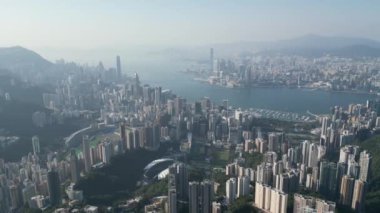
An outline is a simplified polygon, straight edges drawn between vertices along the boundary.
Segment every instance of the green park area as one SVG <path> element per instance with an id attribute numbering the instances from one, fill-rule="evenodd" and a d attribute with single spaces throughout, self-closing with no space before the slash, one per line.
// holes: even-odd
<path id="1" fill-rule="evenodd" d="M 188 156 L 188 160 L 191 166 L 192 165 L 196 165 L 200 167 L 220 167 L 224 168 L 226 164 L 232 160 L 235 154 L 231 152 L 229 148 L 218 147 L 218 148 L 210 144 L 206 143 L 203 141 L 196 141 L 192 143 L 191 150 Z"/>
<path id="2" fill-rule="evenodd" d="M 226 149 L 214 149 L 212 152 L 212 164 L 216 167 L 223 167 L 223 169 L 228 162 L 229 162 L 230 158 L 230 150 Z"/>

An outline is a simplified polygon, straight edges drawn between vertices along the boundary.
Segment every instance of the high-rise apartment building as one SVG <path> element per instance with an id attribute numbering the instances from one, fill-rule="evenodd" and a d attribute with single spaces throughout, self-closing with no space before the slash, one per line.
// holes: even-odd
<path id="1" fill-rule="evenodd" d="M 250 185 L 249 187 L 250 180 L 248 176 L 239 176 L 237 180 L 237 197 L 247 196 L 249 194 L 250 190 Z"/>
<path id="2" fill-rule="evenodd" d="M 299 194 L 295 193 L 297 194 L 294 194 L 294 200 L 293 213 L 303 213 L 307 212 L 314 213 L 327 213 L 334 212 L 335 210 L 335 206 L 336 206 L 335 202 L 324 200 L 310 196 L 303 195 Z"/>
<path id="3" fill-rule="evenodd" d="M 120 79 L 121 76 L 121 63 L 120 56 L 117 56 L 116 59 L 116 64 L 117 74 Z"/>
<path id="4" fill-rule="evenodd" d="M 236 198 L 237 192 L 237 183 L 236 178 L 230 178 L 230 179 L 226 181 L 226 201 L 228 205 L 232 203 Z"/>
<path id="5" fill-rule="evenodd" d="M 347 175 L 346 175 L 342 177 L 342 178 L 340 190 L 340 198 L 339 200 L 342 205 L 344 205 L 351 206 L 352 202 L 353 192 L 355 180 L 354 178 L 350 177 Z"/>
<path id="6" fill-rule="evenodd" d="M 189 213 L 198 213 L 199 211 L 199 199 L 200 199 L 199 195 L 200 187 L 198 182 L 190 182 L 189 185 Z"/>
<path id="7" fill-rule="evenodd" d="M 353 209 L 357 212 L 364 212 L 364 204 L 365 192 L 366 182 L 363 182 L 365 181 L 358 179 L 360 180 L 355 180 L 353 195 L 351 207 Z"/>
<path id="8" fill-rule="evenodd" d="M 213 72 L 214 70 L 214 49 L 212 48 L 210 48 L 210 72 Z"/>
<path id="9" fill-rule="evenodd" d="M 287 194 L 280 191 L 267 185 L 261 184 L 263 183 L 256 182 L 255 189 L 255 198 L 254 202 L 256 207 L 267 212 L 276 213 L 286 213 L 287 208 L 288 196 Z"/>
<path id="10" fill-rule="evenodd" d="M 176 189 L 174 188 L 169 188 L 168 193 L 168 213 L 177 213 L 177 196 Z"/>
<path id="11" fill-rule="evenodd" d="M 189 212 L 192 213 L 208 213 L 212 211 L 213 189 L 213 183 L 210 181 L 205 180 L 207 181 L 202 181 L 201 183 L 197 182 L 190 182 L 189 185 Z"/>
<path id="12" fill-rule="evenodd" d="M 83 137 L 82 145 L 83 159 L 84 157 L 85 172 L 89 172 L 91 169 L 91 158 L 90 149 L 89 138 L 87 135 Z"/>
<path id="13" fill-rule="evenodd" d="M 78 160 L 77 155 L 75 150 L 71 150 L 70 155 L 70 165 L 71 181 L 75 183 L 77 183 L 79 180 L 80 176 L 80 172 Z"/>
<path id="14" fill-rule="evenodd" d="M 59 175 L 57 171 L 52 170 L 50 171 L 49 171 L 47 175 L 48 187 L 48 192 L 51 205 L 56 206 L 61 204 L 61 193 L 60 184 Z"/>
<path id="15" fill-rule="evenodd" d="M 189 190 L 188 173 L 186 165 L 182 163 L 175 163 L 169 167 L 169 181 L 168 183 L 169 195 L 172 196 L 175 191 L 176 200 L 175 198 L 176 206 L 176 210 L 181 211 L 183 208 L 183 204 L 188 202 Z M 174 197 L 169 203 L 170 205 L 170 202 L 174 202 Z"/>
<path id="16" fill-rule="evenodd" d="M 369 180 L 369 175 L 372 159 L 372 158 L 371 154 L 366 151 L 368 150 L 365 150 L 360 153 L 359 163 L 360 167 L 359 179 L 365 182 L 368 182 Z"/>
<path id="17" fill-rule="evenodd" d="M 38 155 L 40 152 L 40 145 L 39 138 L 38 136 L 34 136 L 33 135 L 32 140 L 33 154 L 36 155 Z"/>

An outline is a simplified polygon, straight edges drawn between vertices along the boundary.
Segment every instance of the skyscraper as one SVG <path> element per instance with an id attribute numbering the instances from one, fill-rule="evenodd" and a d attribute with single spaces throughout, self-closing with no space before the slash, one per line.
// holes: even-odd
<path id="1" fill-rule="evenodd" d="M 169 188 L 168 195 L 168 213 L 177 213 L 177 196 L 176 189 L 174 188 Z"/>
<path id="2" fill-rule="evenodd" d="M 200 212 L 204 213 L 208 213 L 211 212 L 212 208 L 212 203 L 214 192 L 214 184 L 212 181 L 206 180 L 201 182 L 200 187 L 201 200 L 200 201 Z"/>
<path id="3" fill-rule="evenodd" d="M 85 172 L 89 172 L 91 169 L 91 159 L 90 150 L 89 139 L 87 135 L 83 137 L 82 146 L 83 144 L 83 151 L 82 149 L 84 161 L 85 167 Z"/>
<path id="4" fill-rule="evenodd" d="M 75 150 L 73 148 L 70 153 L 70 167 L 71 177 L 71 181 L 75 183 L 79 181 L 80 176 L 80 172 L 79 168 L 77 155 Z"/>
<path id="5" fill-rule="evenodd" d="M 250 189 L 249 184 L 250 182 L 249 177 L 245 176 L 239 176 L 237 182 L 237 197 L 247 196 L 248 195 L 250 191 L 248 190 Z"/>
<path id="6" fill-rule="evenodd" d="M 40 152 L 40 147 L 39 138 L 38 136 L 34 136 L 32 137 L 32 141 L 33 151 L 34 155 L 38 155 Z"/>
<path id="7" fill-rule="evenodd" d="M 155 96 L 154 102 L 157 107 L 160 107 L 161 103 L 162 90 L 161 87 L 156 87 L 155 89 L 154 98 Z"/>
<path id="8" fill-rule="evenodd" d="M 134 139 L 135 139 L 134 135 L 135 131 L 134 130 L 130 128 L 126 128 L 125 130 L 126 134 L 125 132 L 126 141 L 125 139 L 126 146 L 125 144 L 126 150 L 131 150 L 135 148 L 134 145 Z"/>
<path id="9" fill-rule="evenodd" d="M 252 78 L 252 66 L 250 66 L 246 68 L 245 71 L 244 75 L 245 79 L 245 82 L 248 86 L 251 82 Z"/>
<path id="10" fill-rule="evenodd" d="M 176 115 L 182 114 L 181 113 L 183 110 L 184 106 L 186 106 L 186 99 L 180 97 L 176 97 L 174 101 L 176 102 L 174 104 L 175 110 Z"/>
<path id="11" fill-rule="evenodd" d="M 290 175 L 287 173 L 282 173 L 284 174 L 276 175 L 276 189 L 277 189 L 282 192 L 287 193 L 289 193 L 290 185 Z"/>
<path id="12" fill-rule="evenodd" d="M 336 193 L 338 196 L 340 192 L 340 190 L 342 177 L 347 173 L 347 164 L 343 162 L 338 162 L 337 165 L 337 169 L 336 178 L 337 182 L 336 183 L 337 185 L 336 190 L 337 188 Z"/>
<path id="13" fill-rule="evenodd" d="M 226 201 L 228 205 L 232 203 L 236 198 L 237 192 L 237 185 L 236 178 L 230 178 L 230 179 L 226 181 Z"/>
<path id="14" fill-rule="evenodd" d="M 309 163 L 309 151 L 310 147 L 309 149 L 311 142 L 306 140 L 301 143 L 302 145 L 302 163 L 307 166 Z"/>
<path id="15" fill-rule="evenodd" d="M 349 176 L 355 178 L 353 179 L 358 179 L 360 175 L 360 170 L 361 170 L 360 166 L 358 162 L 356 162 L 354 158 L 351 158 L 348 162 L 348 166 L 347 173 Z"/>
<path id="16" fill-rule="evenodd" d="M 346 145 L 340 149 L 339 162 L 341 162 L 348 163 L 349 159 L 353 158 L 357 155 L 360 148 L 358 147 L 360 146 Z"/>
<path id="17" fill-rule="evenodd" d="M 270 132 L 268 136 L 268 151 L 270 151 L 279 152 L 280 150 L 281 144 L 283 143 L 284 137 L 283 133 L 275 132 Z"/>
<path id="18" fill-rule="evenodd" d="M 364 207 L 365 189 L 366 183 L 362 180 L 356 180 L 355 183 L 354 187 L 353 196 L 351 207 L 353 209 L 357 212 L 364 212 Z"/>
<path id="19" fill-rule="evenodd" d="M 308 167 L 317 167 L 318 165 L 318 148 L 317 144 L 313 143 L 309 145 L 308 162 Z"/>
<path id="20" fill-rule="evenodd" d="M 371 166 L 372 158 L 371 154 L 366 151 L 368 150 L 365 150 L 360 153 L 360 157 L 359 161 L 360 167 L 359 179 L 365 182 L 368 182 L 369 180 L 369 171 Z"/>
<path id="21" fill-rule="evenodd" d="M 187 169 L 185 164 L 181 163 L 175 163 L 169 167 L 169 180 L 168 187 L 170 192 L 171 189 L 175 189 L 176 195 L 176 201 L 183 203 L 188 201 L 189 191 L 188 174 Z"/>
<path id="22" fill-rule="evenodd" d="M 210 72 L 213 72 L 214 70 L 214 52 L 213 48 L 210 48 Z"/>
<path id="23" fill-rule="evenodd" d="M 286 213 L 287 207 L 288 195 L 275 189 L 273 189 L 271 190 L 270 203 L 270 212 L 275 213 Z"/>
<path id="24" fill-rule="evenodd" d="M 336 190 L 336 183 L 337 167 L 335 163 L 333 162 L 322 161 L 320 164 L 319 181 L 319 191 L 324 195 L 331 198 L 335 195 L 334 194 L 330 192 L 335 192 Z"/>
<path id="25" fill-rule="evenodd" d="M 121 138 L 120 145 L 120 153 L 124 153 L 126 149 L 126 139 L 127 141 L 126 134 L 126 126 L 124 122 L 120 124 L 120 140 Z"/>
<path id="26" fill-rule="evenodd" d="M 113 147 L 111 142 L 107 141 L 102 143 L 101 142 L 102 152 L 102 162 L 106 164 L 110 163 L 112 155 L 113 155 Z"/>
<path id="27" fill-rule="evenodd" d="M 22 196 L 24 204 L 27 203 L 29 204 L 30 207 L 31 202 L 30 198 L 36 195 L 36 186 L 34 182 L 28 179 L 25 179 L 23 183 L 24 187 L 22 190 Z"/>
<path id="28" fill-rule="evenodd" d="M 132 90 L 132 95 L 133 93 L 134 98 L 136 98 L 140 97 L 141 93 L 141 89 L 142 89 L 140 86 L 140 82 L 139 77 L 137 73 L 135 73 L 134 76 L 134 82 L 131 86 Z"/>
<path id="29" fill-rule="evenodd" d="M 12 209 L 14 210 L 18 208 L 22 205 L 22 199 L 18 185 L 13 185 L 9 186 L 9 192 L 11 208 Z"/>
<path id="30" fill-rule="evenodd" d="M 197 182 L 190 182 L 189 185 L 189 213 L 198 213 L 199 211 L 199 183 Z"/>
<path id="31" fill-rule="evenodd" d="M 188 172 L 185 164 L 181 163 L 179 164 L 177 164 L 177 177 L 178 183 L 177 187 L 178 199 L 182 201 L 187 201 L 188 199 Z"/>
<path id="32" fill-rule="evenodd" d="M 263 163 L 257 166 L 257 176 L 256 180 L 259 182 L 267 185 L 271 185 L 273 181 L 273 176 L 272 165 L 269 163 Z"/>
<path id="33" fill-rule="evenodd" d="M 262 183 L 258 182 L 256 182 L 255 185 L 255 196 L 254 202 L 255 206 L 261 209 L 264 209 L 265 203 L 265 187 Z"/>
<path id="34" fill-rule="evenodd" d="M 355 182 L 354 178 L 348 177 L 350 176 L 344 175 L 341 182 L 340 197 L 340 199 L 339 200 L 342 205 L 345 205 L 350 206 L 352 203 L 352 199 L 354 186 L 354 182 Z"/>
<path id="35" fill-rule="evenodd" d="M 330 120 L 328 117 L 322 117 L 322 122 L 321 133 L 321 137 L 326 137 L 327 133 L 327 131 Z"/>
<path id="36" fill-rule="evenodd" d="M 144 127 L 144 135 L 145 141 L 144 148 L 148 149 L 149 150 L 156 150 L 159 148 L 160 144 L 160 127 L 156 122 L 155 124 Z"/>
<path id="37" fill-rule="evenodd" d="M 61 195 L 60 182 L 58 172 L 54 171 L 55 170 L 50 170 L 47 175 L 48 181 L 48 192 L 51 205 L 54 206 L 59 205 L 61 202 Z"/>
<path id="38" fill-rule="evenodd" d="M 271 187 L 258 182 L 256 182 L 255 189 L 255 198 L 254 202 L 256 207 L 260 209 L 265 210 L 265 212 L 278 213 L 285 213 L 287 208 L 288 195 L 285 193 L 279 191 L 279 190 L 272 188 Z"/>
<path id="39" fill-rule="evenodd" d="M 334 198 L 335 197 L 333 193 L 330 192 L 335 192 L 337 187 L 337 176 L 336 178 L 337 170 L 337 166 L 335 162 L 330 162 L 329 165 L 329 175 L 327 184 L 329 193 L 328 192 L 327 197 L 332 198 Z"/>
<path id="40" fill-rule="evenodd" d="M 118 56 L 117 55 L 116 60 L 117 74 L 120 79 L 121 76 L 121 65 L 120 56 Z"/>

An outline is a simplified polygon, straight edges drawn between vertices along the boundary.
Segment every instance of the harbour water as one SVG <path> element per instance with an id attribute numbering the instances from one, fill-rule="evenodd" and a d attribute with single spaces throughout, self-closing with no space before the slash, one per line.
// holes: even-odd
<path id="1" fill-rule="evenodd" d="M 300 113 L 304 114 L 308 110 L 313 113 L 328 113 L 330 108 L 336 106 L 341 106 L 346 107 L 351 103 L 364 103 L 369 99 L 375 99 L 377 96 L 366 94 L 357 94 L 342 92 L 335 92 L 319 90 L 282 88 L 228 88 L 210 85 L 202 82 L 193 80 L 193 76 L 180 72 L 191 66 L 188 64 L 166 59 L 154 60 L 149 59 L 132 63 L 127 65 L 127 74 L 138 73 L 142 82 L 148 84 L 155 86 L 160 86 L 164 89 L 170 89 L 176 94 L 189 100 L 194 101 L 206 96 L 216 103 L 220 103 L 225 99 L 229 100 L 229 105 L 240 107 L 244 109 L 253 108 L 269 109 L 274 110 Z"/>

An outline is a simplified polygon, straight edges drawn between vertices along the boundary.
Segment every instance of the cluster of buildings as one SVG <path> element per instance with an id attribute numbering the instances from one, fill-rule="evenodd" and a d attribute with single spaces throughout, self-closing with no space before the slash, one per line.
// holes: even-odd
<path id="1" fill-rule="evenodd" d="M 327 55 L 315 58 L 296 56 L 279 55 L 273 56 L 257 55 L 240 57 L 227 59 L 219 58 L 215 58 L 214 51 L 212 48 L 210 54 L 209 64 L 194 72 L 206 78 L 209 83 L 228 87 L 259 86 L 301 87 L 316 88 L 341 91 L 346 90 L 373 92 L 379 90 L 380 86 L 380 74 L 378 71 L 380 68 L 380 62 L 378 58 L 368 58 L 362 59 L 345 58 Z"/>
<path id="2" fill-rule="evenodd" d="M 33 152 L 22 158 L 20 162 L 6 162 L 2 159 L 0 162 L 0 212 L 18 212 L 24 206 L 28 206 L 32 208 L 44 210 L 50 207 L 61 205 L 64 196 L 62 193 L 62 183 L 70 180 L 74 183 L 79 180 L 79 175 L 76 170 L 78 167 L 74 159 L 61 161 L 58 161 L 58 157 L 55 153 L 50 153 L 45 156 L 41 154 L 40 149 L 39 138 L 36 136 L 32 137 Z M 72 185 L 66 188 L 67 198 L 66 202 L 72 205 L 83 200 L 83 192 L 75 190 Z M 46 157 L 46 160 L 42 160 L 41 157 Z"/>
<path id="3" fill-rule="evenodd" d="M 339 202 L 343 205 L 350 206 L 353 210 L 364 211 L 364 198 L 367 186 L 369 179 L 369 170 L 371 166 L 372 157 L 367 151 L 357 152 L 358 147 L 346 146 L 341 149 L 339 162 L 338 162 L 336 167 L 337 173 L 337 181 L 339 193 Z M 359 162 L 354 161 L 359 157 Z"/>
<path id="4" fill-rule="evenodd" d="M 232 177 L 226 181 L 226 203 L 227 205 L 233 203 L 233 201 L 237 198 L 245 196 L 248 196 L 250 193 L 250 180 L 248 176 L 240 176 L 236 178 L 234 177 Z"/>
<path id="5" fill-rule="evenodd" d="M 253 155 L 259 153 L 263 155 L 263 161 L 255 168 L 247 168 L 243 166 L 245 158 L 237 158 L 235 162 L 226 165 L 225 174 L 228 178 L 225 184 L 225 198 L 223 202 L 209 203 L 209 207 L 219 208 L 230 205 L 236 198 L 253 195 L 255 207 L 268 212 L 288 212 L 288 197 L 292 196 L 300 202 L 293 208 L 295 212 L 304 212 L 298 208 L 307 209 L 311 212 L 333 212 L 337 203 L 360 212 L 364 211 L 363 200 L 365 196 L 366 186 L 370 179 L 370 171 L 372 158 L 367 150 L 362 150 L 357 146 L 350 145 L 363 130 L 376 131 L 379 126 L 378 109 L 379 103 L 369 101 L 364 105 L 358 104 L 350 105 L 346 111 L 339 107 L 333 108 L 330 115 L 320 117 L 321 128 L 312 132 L 319 132 L 320 136 L 318 141 L 304 141 L 300 143 L 295 141 L 290 141 L 284 132 L 273 132 L 263 133 L 259 127 L 247 125 L 252 121 L 252 115 L 236 110 L 227 110 L 222 107 L 218 109 L 207 109 L 207 115 L 201 120 L 206 121 L 199 126 L 185 129 L 201 138 L 205 138 L 215 146 L 222 144 L 235 145 L 237 151 L 249 153 Z M 186 166 L 177 166 L 171 169 L 169 177 L 168 206 L 172 209 L 178 210 L 180 204 L 192 202 L 190 197 L 195 194 L 183 192 L 188 186 L 178 188 L 178 177 L 182 177 L 185 183 L 188 177 L 184 173 Z M 305 195 L 295 194 L 301 190 L 318 193 L 328 200 L 318 199 Z M 192 182 L 190 187 L 199 188 L 205 184 Z M 334 153 L 339 153 L 339 159 L 332 161 Z M 204 110 L 198 110 L 200 117 L 204 114 Z M 201 102 L 199 108 L 206 106 L 205 102 Z M 187 122 L 186 127 L 190 126 L 191 122 Z M 199 207 L 201 204 L 193 204 Z M 195 102 L 195 113 L 197 104 Z"/>
<path id="6" fill-rule="evenodd" d="M 363 150 L 358 146 L 350 145 L 363 130 L 375 131 L 378 127 L 378 103 L 369 101 L 366 105 L 350 105 L 347 110 L 337 107 L 333 109 L 331 115 L 321 118 L 320 141 L 304 141 L 299 144 L 290 144 L 283 140 L 283 133 L 269 133 L 267 139 L 258 138 L 245 141 L 245 152 L 263 152 L 263 162 L 257 166 L 255 184 L 255 207 L 271 212 L 286 212 L 287 197 L 301 189 L 318 193 L 333 202 L 325 200 L 318 200 L 298 194 L 294 195 L 294 199 L 306 204 L 302 204 L 302 208 L 317 209 L 316 212 L 334 211 L 335 202 L 359 212 L 364 212 L 364 199 L 367 185 L 370 180 L 372 156 L 367 150 Z M 337 161 L 331 160 L 336 153 L 340 153 Z M 299 209 L 295 202 L 294 212 L 304 212 Z M 330 209 L 321 211 L 320 208 Z"/>
<path id="7" fill-rule="evenodd" d="M 187 103 L 185 99 L 172 94 L 170 90 L 163 90 L 159 87 L 151 87 L 147 85 L 142 85 L 137 74 L 131 78 L 124 78 L 120 73 L 120 59 L 117 57 L 117 69 L 106 70 L 100 63 L 98 67 L 78 67 L 71 64 L 60 64 L 64 67 L 73 70 L 59 82 L 55 93 L 44 94 L 43 99 L 45 106 L 56 112 L 72 115 L 93 115 L 92 111 L 101 112 L 96 122 L 103 125 L 115 125 L 120 126 L 120 140 L 105 140 L 95 145 L 91 144 L 90 137 L 84 136 L 79 146 L 75 143 L 68 143 L 69 149 L 73 148 L 62 161 L 56 153 L 42 153 L 38 137 L 32 137 L 33 152 L 22 158 L 20 162 L 2 162 L 0 166 L 1 188 L 1 210 L 5 212 L 20 210 L 27 202 L 30 207 L 43 209 L 69 203 L 73 205 L 83 200 L 83 192 L 74 190 L 71 183 L 77 183 L 81 176 L 85 175 L 93 169 L 109 163 L 113 156 L 127 151 L 141 148 L 155 150 L 159 148 L 161 142 L 169 140 L 175 140 L 185 143 L 191 143 L 191 135 L 207 138 L 210 141 L 237 143 L 241 141 L 242 123 L 244 119 L 253 120 L 253 115 L 239 113 L 229 118 L 226 106 L 215 106 L 207 97 L 196 103 Z M 36 123 L 43 123 L 39 114 L 32 117 Z M 176 193 L 181 195 L 178 200 L 184 199 L 188 200 L 187 190 L 186 197 L 182 197 L 181 191 L 177 189 Z M 66 193 L 62 193 L 62 187 L 66 187 Z M 199 201 L 203 205 L 207 204 Z"/>
<path id="8" fill-rule="evenodd" d="M 359 146 L 350 145 L 354 140 L 364 129 L 371 130 L 377 130 L 380 121 L 377 116 L 378 102 L 369 102 L 364 105 L 350 105 L 346 111 L 339 107 L 332 108 L 331 114 L 319 118 L 321 125 L 319 129 L 320 139 L 316 141 L 304 141 L 300 143 L 294 141 L 290 141 L 284 132 L 273 132 L 263 133 L 259 127 L 250 126 L 245 122 L 250 122 L 250 115 L 237 110 L 232 113 L 227 110 L 220 111 L 224 115 L 219 124 L 213 125 L 215 115 L 209 115 L 209 127 L 206 136 L 194 131 L 193 133 L 206 138 L 216 146 L 219 140 L 221 143 L 234 144 L 237 150 L 254 155 L 260 153 L 263 157 L 263 161 L 255 168 L 247 168 L 243 166 L 244 158 L 237 158 L 235 162 L 226 165 L 225 174 L 228 178 L 225 184 L 225 196 L 222 202 L 208 202 L 209 211 L 231 205 L 238 197 L 253 196 L 253 206 L 266 212 L 282 213 L 287 212 L 289 208 L 288 204 L 289 196 L 293 196 L 295 201 L 293 208 L 293 212 L 334 212 L 337 203 L 359 212 L 364 212 L 364 200 L 367 184 L 370 180 L 370 171 L 372 158 L 367 150 L 361 150 Z M 182 184 L 187 181 L 186 166 L 181 164 L 170 167 L 168 198 L 168 209 L 174 212 L 181 208 L 181 204 L 187 204 L 192 208 L 202 208 L 203 193 L 199 194 L 209 182 Z M 318 193 L 327 199 L 316 198 L 306 195 L 296 194 L 301 191 Z M 337 161 L 331 160 L 334 153 L 340 153 Z M 238 130 L 237 134 L 233 137 L 231 132 Z"/>
<path id="9" fill-rule="evenodd" d="M 298 194 L 294 194 L 294 200 L 293 213 L 299 213 L 306 212 L 315 213 L 313 212 L 319 213 L 330 212 L 334 212 L 336 206 L 335 202 L 329 201 L 328 201 L 310 196 Z"/>
<path id="10" fill-rule="evenodd" d="M 188 209 L 188 212 L 193 213 L 200 213 L 198 212 L 206 213 L 214 211 L 213 209 L 220 209 L 220 205 L 213 203 L 214 197 L 214 182 L 209 180 L 205 180 L 201 182 L 191 181 L 190 183 L 188 180 L 188 170 L 186 165 L 182 163 L 175 163 L 169 167 L 168 182 L 168 191 L 166 212 L 173 213 L 179 212 L 183 212 Z"/>
<path id="11" fill-rule="evenodd" d="M 369 101 L 364 105 L 359 104 L 351 105 L 345 110 L 341 107 L 332 108 L 331 114 L 319 118 L 322 127 L 318 129 L 320 136 L 318 141 L 301 141 L 303 142 L 290 141 L 284 132 L 274 132 L 262 133 L 259 127 L 250 126 L 245 122 L 250 122 L 250 115 L 236 111 L 232 113 L 227 110 L 220 111 L 224 116 L 219 124 L 213 125 L 214 117 L 209 115 L 209 128 L 205 136 L 196 132 L 199 137 L 205 137 L 216 146 L 218 142 L 235 145 L 236 149 L 254 155 L 258 153 L 263 154 L 263 161 L 255 168 L 244 168 L 244 158 L 237 158 L 234 163 L 226 164 L 225 175 L 229 178 L 225 184 L 225 200 L 214 204 L 210 203 L 209 206 L 217 208 L 231 205 L 238 197 L 253 196 L 253 206 L 266 212 L 287 212 L 289 196 L 294 196 L 295 203 L 293 207 L 294 212 L 334 212 L 337 204 L 351 208 L 358 212 L 364 212 L 364 199 L 367 185 L 370 180 L 370 172 L 372 157 L 367 150 L 361 150 L 359 146 L 350 145 L 363 130 L 376 131 L 379 125 L 378 110 L 378 103 Z M 192 199 L 180 197 L 189 193 L 182 193 L 183 188 L 179 188 L 171 178 L 179 177 L 178 172 L 183 170 L 177 167 L 169 178 L 168 205 L 177 211 L 181 203 L 186 203 Z M 322 195 L 325 199 L 314 198 L 307 195 L 296 194 L 301 191 L 314 192 Z M 199 183 L 190 183 L 193 188 L 199 187 Z M 339 159 L 335 160 L 332 156 L 339 152 Z M 232 136 L 231 132 L 238 130 L 236 135 Z"/>
<path id="12" fill-rule="evenodd" d="M 115 86 L 114 82 L 126 81 L 121 73 L 120 58 L 117 56 L 117 69 L 106 70 L 100 63 L 98 67 L 80 67 L 72 64 L 58 63 L 58 66 L 65 70 L 62 77 L 55 93 L 43 94 L 43 100 L 45 107 L 51 109 L 56 113 L 72 116 L 93 115 L 95 110 L 101 113 L 97 123 L 107 125 L 109 120 L 112 124 L 125 120 L 120 126 L 120 140 L 104 140 L 97 144 L 92 144 L 89 136 L 85 135 L 79 146 L 74 143 L 68 143 L 69 152 L 62 158 L 61 153 L 44 153 L 41 148 L 38 136 L 33 137 L 31 143 L 33 152 L 23 158 L 18 162 L 10 162 L 0 161 L 0 212 L 17 212 L 26 207 L 44 210 L 50 208 L 56 208 L 64 204 L 71 208 L 58 208 L 56 212 L 64 212 L 79 210 L 87 212 L 97 212 L 97 207 L 86 206 L 82 208 L 83 192 L 76 190 L 74 186 L 79 180 L 81 176 L 85 175 L 93 169 L 109 163 L 113 156 L 136 148 L 158 149 L 162 130 L 164 135 L 168 135 L 166 128 L 161 129 L 157 123 L 147 124 L 149 120 L 155 120 L 153 114 L 139 112 L 148 101 L 146 92 L 140 85 L 137 74 L 133 82 L 120 87 Z M 32 120 L 36 125 L 43 126 L 45 121 L 45 115 L 35 113 Z M 125 117 L 121 112 L 136 112 L 136 116 Z M 160 105 L 159 92 L 155 99 L 157 106 Z M 130 84 L 129 90 L 124 88 Z M 127 95 L 122 91 L 131 93 Z M 150 118 L 143 118 L 145 116 Z"/>
<path id="13" fill-rule="evenodd" d="M 318 212 L 333 212 L 336 202 L 363 213 L 363 200 L 370 177 L 370 171 L 372 158 L 368 151 L 349 144 L 365 130 L 375 130 L 380 127 L 380 103 L 368 101 L 365 105 L 357 104 L 350 105 L 346 111 L 340 107 L 333 108 L 330 115 L 319 118 L 321 123 L 320 141 L 304 141 L 300 143 L 289 140 L 284 132 L 276 132 L 262 133 L 260 126 L 254 126 L 255 113 L 232 108 L 225 102 L 216 106 L 208 97 L 191 103 L 168 90 L 141 84 L 137 74 L 130 78 L 124 78 L 121 74 L 120 58 L 117 57 L 116 69 L 105 70 L 101 63 L 96 68 L 85 67 L 73 72 L 59 84 L 55 93 L 43 95 L 44 103 L 47 108 L 66 113 L 97 111 L 100 115 L 96 122 L 106 125 L 114 125 L 119 127 L 119 140 L 105 140 L 95 146 L 90 144 L 90 137 L 84 136 L 79 151 L 72 149 L 62 161 L 56 153 L 41 153 L 38 136 L 32 139 L 33 152 L 22 158 L 20 162 L 0 162 L 0 208 L 2 212 L 17 211 L 27 204 L 32 208 L 46 209 L 50 206 L 56 207 L 64 203 L 75 209 L 77 204 L 83 200 L 83 192 L 75 190 L 74 184 L 78 182 L 81 176 L 102 165 L 110 163 L 112 156 L 137 149 L 157 150 L 163 142 L 173 140 L 191 147 L 193 136 L 213 146 L 243 148 L 238 150 L 254 155 L 259 153 L 263 155 L 263 161 L 255 168 L 246 168 L 242 166 L 243 159 L 237 159 L 234 163 L 226 165 L 226 192 L 224 201 L 218 202 L 214 201 L 215 185 L 213 181 L 189 182 L 187 165 L 180 163 L 175 163 L 169 167 L 168 178 L 168 191 L 165 209 L 169 212 L 179 212 L 187 206 L 190 212 L 221 212 L 223 207 L 231 204 L 238 198 L 252 195 L 255 208 L 268 212 L 282 213 L 287 211 L 289 196 L 295 196 L 294 212 L 301 212 L 305 209 Z M 339 67 L 344 71 L 357 67 L 366 69 L 363 75 L 378 65 L 372 61 L 356 62 L 348 67 L 341 67 L 339 59 L 325 59 L 315 60 L 311 63 L 309 59 L 293 58 L 286 60 L 282 58 L 252 58 L 249 63 L 237 67 L 233 62 L 218 60 L 211 66 L 223 79 L 224 71 L 220 75 L 220 70 L 231 72 L 231 79 L 249 79 L 248 83 L 263 82 L 270 78 L 272 82 L 293 82 L 295 77 L 298 84 L 325 78 L 328 67 Z M 295 193 L 301 189 L 317 192 L 325 196 L 328 200 L 319 199 Z M 82 209 L 86 212 L 98 212 L 97 207 L 87 206 Z M 338 161 L 329 160 L 329 155 L 340 152 Z M 154 210 L 160 208 L 153 203 L 145 208 Z M 65 194 L 60 190 L 66 187 Z M 166 199 L 158 199 L 158 203 Z M 212 52 L 210 58 L 214 61 Z"/>

